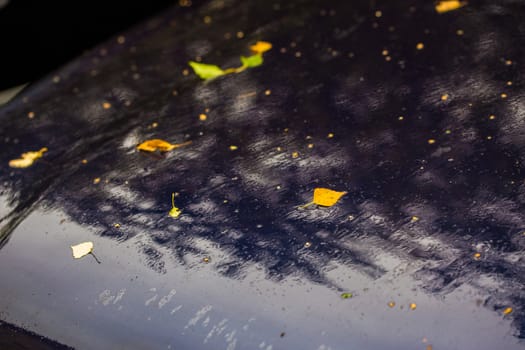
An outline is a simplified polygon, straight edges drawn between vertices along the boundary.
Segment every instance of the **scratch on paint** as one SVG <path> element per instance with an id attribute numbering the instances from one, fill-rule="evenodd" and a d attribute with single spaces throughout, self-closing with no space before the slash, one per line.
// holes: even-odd
<path id="1" fill-rule="evenodd" d="M 207 343 L 214 335 L 215 334 L 219 335 L 223 333 L 226 328 L 226 324 L 228 321 L 228 319 L 224 318 L 226 319 L 221 320 L 218 324 L 213 326 L 209 333 L 207 335 L 203 342 L 203 343 Z"/>
<path id="2" fill-rule="evenodd" d="M 212 306 L 210 305 L 206 305 L 196 312 L 195 316 L 191 319 L 189 321 L 185 327 L 183 328 L 185 329 L 189 328 L 191 326 L 195 326 L 199 320 L 205 316 L 208 312 L 212 310 Z"/>
<path id="3" fill-rule="evenodd" d="M 180 305 L 176 307 L 171 310 L 170 314 L 174 315 L 172 314 L 174 314 L 182 308 L 182 305 Z"/>
<path id="4" fill-rule="evenodd" d="M 235 338 L 234 337 L 233 341 L 231 341 L 228 345 L 227 350 L 235 350 L 237 339 Z"/>
<path id="5" fill-rule="evenodd" d="M 248 330 L 250 323 L 254 322 L 257 319 L 253 318 L 250 318 L 244 326 L 243 324 L 243 330 L 246 331 Z"/>
<path id="6" fill-rule="evenodd" d="M 260 343 L 259 346 L 260 349 L 270 350 L 274 349 L 273 348 L 273 345 L 269 345 L 267 346 L 266 345 L 266 344 L 264 341 Z M 266 349 L 265 347 L 265 345 L 266 346 Z"/>
<path id="7" fill-rule="evenodd" d="M 234 350 L 236 346 L 237 340 L 236 336 L 235 338 L 236 330 L 234 330 L 230 333 L 228 333 L 224 336 L 228 345 L 227 350 Z"/>
<path id="8" fill-rule="evenodd" d="M 225 334 L 225 336 L 224 336 L 227 342 L 230 343 L 235 339 L 236 330 L 234 330 L 230 333 Z"/>
<path id="9" fill-rule="evenodd" d="M 114 298 L 115 297 L 111 295 L 111 291 L 107 289 L 105 290 L 99 294 L 98 301 L 104 305 L 105 306 L 109 305 Z"/>
<path id="10" fill-rule="evenodd" d="M 123 297 L 126 292 L 126 288 L 124 288 L 120 290 L 119 293 L 118 293 L 113 301 L 113 304 L 115 304 L 122 300 Z"/>
<path id="11" fill-rule="evenodd" d="M 158 295 L 156 293 L 155 295 L 150 298 L 151 299 L 146 300 L 145 305 L 146 306 L 148 306 L 157 299 Z"/>
<path id="12" fill-rule="evenodd" d="M 121 301 L 123 297 L 126 292 L 126 288 L 122 288 L 116 295 L 112 295 L 112 292 L 108 289 L 106 289 L 99 294 L 98 299 L 99 300 L 94 303 L 100 303 L 105 306 L 109 306 L 107 305 L 112 304 L 114 305 Z"/>
<path id="13" fill-rule="evenodd" d="M 176 293 L 176 291 L 177 290 L 173 289 L 169 292 L 169 294 L 161 298 L 158 303 L 158 308 L 161 309 L 168 303 L 170 302 L 170 301 Z"/>

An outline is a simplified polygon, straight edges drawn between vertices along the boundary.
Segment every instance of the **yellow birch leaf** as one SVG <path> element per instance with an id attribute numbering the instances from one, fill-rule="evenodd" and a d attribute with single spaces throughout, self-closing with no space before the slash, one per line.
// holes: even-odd
<path id="1" fill-rule="evenodd" d="M 251 51 L 257 54 L 261 54 L 265 52 L 270 50 L 272 48 L 272 44 L 268 42 L 262 41 L 258 41 L 257 43 L 251 46 L 250 47 Z"/>
<path id="2" fill-rule="evenodd" d="M 154 152 L 158 150 L 162 152 L 167 152 L 179 147 L 181 147 L 187 145 L 191 143 L 191 141 L 179 144 L 170 144 L 169 142 L 159 139 L 153 139 L 145 141 L 137 146 L 137 149 L 143 151 L 150 152 Z"/>
<path id="3" fill-rule="evenodd" d="M 92 253 L 94 245 L 93 242 L 84 242 L 73 246 L 71 246 L 72 251 L 74 259 L 79 259 L 91 253 Z"/>
<path id="4" fill-rule="evenodd" d="M 336 204 L 341 197 L 347 193 L 346 191 L 340 192 L 325 188 L 315 188 L 312 202 L 305 204 L 299 208 L 304 208 L 314 204 L 325 207 L 330 207 Z"/>
<path id="5" fill-rule="evenodd" d="M 507 315 L 513 312 L 513 311 L 512 307 L 507 307 L 503 312 L 504 315 Z"/>
<path id="6" fill-rule="evenodd" d="M 169 212 L 169 216 L 175 218 L 176 218 L 180 215 L 182 211 L 180 209 L 176 207 L 172 207 L 172 208 Z"/>
<path id="7" fill-rule="evenodd" d="M 444 13 L 458 9 L 468 4 L 464 1 L 454 0 L 442 0 L 444 1 L 440 1 L 436 4 L 435 8 L 438 13 Z"/>
<path id="8" fill-rule="evenodd" d="M 37 159 L 42 157 L 44 153 L 48 151 L 49 150 L 45 147 L 37 151 L 26 152 L 22 154 L 21 153 L 21 158 L 12 160 L 9 161 L 9 166 L 15 168 L 25 168 L 31 166 L 34 162 Z"/>
<path id="9" fill-rule="evenodd" d="M 313 203 L 317 205 L 329 207 L 335 205 L 341 197 L 347 193 L 346 191 L 340 192 L 325 188 L 314 188 Z"/>
<path id="10" fill-rule="evenodd" d="M 175 206 L 174 201 L 175 194 L 173 192 L 172 194 L 172 207 L 168 214 L 170 217 L 177 218 L 182 212 L 182 210 L 181 210 Z"/>

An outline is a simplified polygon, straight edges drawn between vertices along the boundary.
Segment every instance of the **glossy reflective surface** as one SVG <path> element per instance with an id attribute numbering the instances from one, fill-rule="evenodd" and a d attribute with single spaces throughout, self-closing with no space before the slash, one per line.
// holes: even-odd
<path id="1" fill-rule="evenodd" d="M 77 348 L 212 349 L 428 349 L 523 349 L 524 305 L 523 125 L 522 46 L 524 6 L 518 2 L 482 3 L 439 15 L 430 5 L 356 2 L 331 6 L 311 1 L 284 4 L 215 2 L 196 8 L 179 8 L 97 48 L 33 87 L 1 110 L 2 170 L 0 277 L 1 284 L 0 318 Z M 274 44 L 259 67 L 204 83 L 188 70 L 187 61 L 201 57 L 204 62 L 232 68 L 258 39 Z M 309 201 L 317 186 L 348 192 L 335 206 L 298 208 Z M 177 144 L 191 139 L 192 144 L 161 155 L 137 152 L 136 144 L 157 137 Z M 17 170 L 6 167 L 9 160 L 45 146 L 50 151 L 30 168 Z M 73 261 L 69 245 L 93 240 L 99 264 L 90 256 Z M 177 219 L 169 217 L 172 192 L 182 213 Z"/>

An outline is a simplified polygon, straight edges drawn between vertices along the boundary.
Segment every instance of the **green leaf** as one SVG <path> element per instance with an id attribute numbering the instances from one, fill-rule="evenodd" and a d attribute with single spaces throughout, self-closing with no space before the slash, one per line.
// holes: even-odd
<path id="1" fill-rule="evenodd" d="M 213 65 L 194 62 L 190 60 L 189 64 L 193 69 L 196 74 L 201 78 L 206 80 L 207 79 L 212 79 L 220 76 L 225 74 L 224 70 L 223 70 L 219 67 L 217 65 Z"/>
<path id="2" fill-rule="evenodd" d="M 353 294 L 351 293 L 345 292 L 347 293 L 342 293 L 341 296 L 342 299 L 348 299 L 353 297 Z"/>
<path id="3" fill-rule="evenodd" d="M 261 54 L 256 54 L 248 57 L 242 56 L 241 57 L 241 61 L 244 67 L 250 68 L 255 67 L 262 65 L 263 61 L 263 58 Z"/>

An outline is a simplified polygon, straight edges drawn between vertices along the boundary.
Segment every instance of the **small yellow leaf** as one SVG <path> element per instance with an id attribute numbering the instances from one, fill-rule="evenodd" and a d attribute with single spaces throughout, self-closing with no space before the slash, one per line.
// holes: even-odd
<path id="1" fill-rule="evenodd" d="M 415 310 L 417 307 L 418 306 L 414 303 L 411 303 L 409 306 L 411 310 Z"/>
<path id="2" fill-rule="evenodd" d="M 94 248 L 93 242 L 84 242 L 77 245 L 71 246 L 72 251 L 73 255 L 74 258 L 77 259 L 81 258 L 93 252 L 93 246 Z"/>
<path id="3" fill-rule="evenodd" d="M 171 207 L 173 208 L 169 211 L 169 216 L 175 218 L 176 218 L 180 215 L 182 211 L 179 208 L 175 207 Z"/>
<path id="4" fill-rule="evenodd" d="M 325 188 L 314 188 L 313 203 L 317 205 L 328 207 L 332 206 L 337 203 L 340 198 L 347 193 L 346 191 L 340 192 Z"/>
<path id="5" fill-rule="evenodd" d="M 268 42 L 263 41 L 259 41 L 254 45 L 250 46 L 251 51 L 252 51 L 257 54 L 261 54 L 265 52 L 270 50 L 272 48 L 272 44 Z"/>
<path id="6" fill-rule="evenodd" d="M 464 1 L 454 0 L 442 0 L 444 1 L 440 1 L 436 4 L 435 8 L 438 13 L 445 13 L 451 11 L 456 10 L 468 4 Z"/>
<path id="7" fill-rule="evenodd" d="M 174 201 L 175 193 L 172 193 L 172 207 L 168 214 L 170 217 L 177 218 L 182 212 L 182 210 L 181 210 L 175 206 Z"/>
<path id="8" fill-rule="evenodd" d="M 36 160 L 42 157 L 44 153 L 48 151 L 49 150 L 45 147 L 37 151 L 26 152 L 22 154 L 21 153 L 21 158 L 12 160 L 9 161 L 9 166 L 15 168 L 25 168 L 31 166 L 34 162 Z"/>
<path id="9" fill-rule="evenodd" d="M 506 315 L 507 315 L 513 312 L 513 311 L 512 307 L 506 307 L 508 308 L 504 309 L 503 314 Z"/>
<path id="10" fill-rule="evenodd" d="M 145 141 L 137 146 L 137 149 L 143 151 L 150 152 L 154 152 L 158 150 L 162 152 L 167 152 L 179 147 L 181 147 L 187 145 L 191 143 L 191 141 L 179 144 L 170 144 L 169 142 L 159 139 L 153 139 Z"/>

